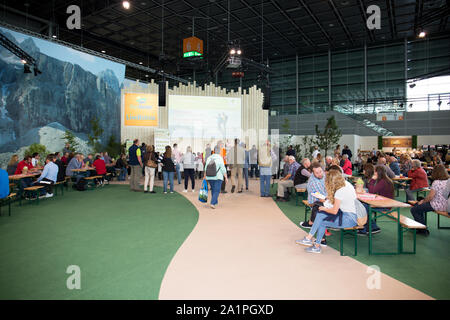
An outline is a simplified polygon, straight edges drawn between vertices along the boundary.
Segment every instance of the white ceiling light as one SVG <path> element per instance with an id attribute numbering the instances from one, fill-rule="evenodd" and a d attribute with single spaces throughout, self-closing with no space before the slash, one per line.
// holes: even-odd
<path id="1" fill-rule="evenodd" d="M 236 50 L 235 49 L 231 49 L 230 54 L 234 55 L 236 52 Z"/>
<path id="2" fill-rule="evenodd" d="M 426 32 L 425 31 L 421 31 L 419 34 L 419 38 L 424 38 L 426 36 Z"/>
<path id="3" fill-rule="evenodd" d="M 130 7 L 130 2 L 128 1 L 123 1 L 122 5 L 123 5 L 124 8 L 128 10 Z"/>

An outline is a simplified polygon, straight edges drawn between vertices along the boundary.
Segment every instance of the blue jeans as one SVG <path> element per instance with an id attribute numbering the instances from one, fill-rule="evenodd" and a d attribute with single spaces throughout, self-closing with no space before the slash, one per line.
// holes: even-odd
<path id="1" fill-rule="evenodd" d="M 248 189 L 249 177 L 249 169 L 247 168 L 243 168 L 243 174 L 245 181 L 246 189 Z"/>
<path id="2" fill-rule="evenodd" d="M 163 171 L 164 191 L 165 192 L 167 192 L 167 183 L 169 179 L 170 185 L 170 192 L 173 192 L 174 190 L 174 172 L 171 172 Z"/>
<path id="3" fill-rule="evenodd" d="M 372 232 L 375 229 L 379 229 L 379 228 L 374 220 L 372 222 Z M 388 209 L 386 208 L 374 208 L 373 207 L 372 212 L 379 210 L 377 211 L 383 211 Z M 366 209 L 368 215 L 369 211 L 369 205 L 363 202 L 362 203 Z M 364 227 L 363 231 L 366 232 L 370 231 L 368 229 L 368 221 L 364 226 Z"/>
<path id="4" fill-rule="evenodd" d="M 269 175 L 260 175 L 260 195 L 263 196 L 270 196 L 270 184 L 271 176 Z"/>
<path id="5" fill-rule="evenodd" d="M 78 183 L 81 178 L 89 177 L 90 175 L 90 171 L 85 171 L 83 172 L 77 172 L 74 174 L 75 180 L 76 178 L 76 183 Z"/>
<path id="6" fill-rule="evenodd" d="M 118 179 L 120 181 L 125 181 L 126 179 L 127 172 L 127 168 L 124 167 L 120 169 L 120 173 Z"/>
<path id="7" fill-rule="evenodd" d="M 351 213 L 343 212 L 342 219 L 342 224 L 343 225 L 339 226 L 339 219 L 337 219 L 333 222 L 334 221 L 327 221 L 325 220 L 329 215 L 323 212 L 318 212 L 316 216 L 313 224 L 309 233 L 312 237 L 317 231 L 316 240 L 316 244 L 320 244 L 325 232 L 328 227 L 335 228 L 349 228 L 353 227 L 357 225 L 357 219 L 356 214 Z"/>
<path id="8" fill-rule="evenodd" d="M 433 207 L 431 206 L 430 202 L 425 202 L 420 205 L 413 206 L 410 210 L 414 218 L 414 220 L 424 225 L 426 225 L 424 215 L 425 213 L 430 211 L 434 211 Z"/>
<path id="9" fill-rule="evenodd" d="M 177 162 L 176 167 L 176 172 L 177 176 L 178 184 L 181 184 L 181 175 L 180 166 Z"/>
<path id="10" fill-rule="evenodd" d="M 217 205 L 218 203 L 218 198 L 220 194 L 222 182 L 222 180 L 208 180 L 210 186 L 211 192 L 211 205 Z"/>

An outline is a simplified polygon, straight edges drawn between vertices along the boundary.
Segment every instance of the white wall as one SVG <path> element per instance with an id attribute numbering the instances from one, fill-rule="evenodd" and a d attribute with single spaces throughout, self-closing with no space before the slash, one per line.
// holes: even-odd
<path id="1" fill-rule="evenodd" d="M 432 136 L 418 136 L 418 141 L 417 143 L 419 148 L 422 145 L 429 145 L 446 144 L 450 144 L 450 135 L 434 135 Z"/>

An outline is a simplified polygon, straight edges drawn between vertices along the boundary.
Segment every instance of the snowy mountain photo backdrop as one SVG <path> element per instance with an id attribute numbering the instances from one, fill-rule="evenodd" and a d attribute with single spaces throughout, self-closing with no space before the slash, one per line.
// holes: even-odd
<path id="1" fill-rule="evenodd" d="M 0 45 L 0 166 L 4 168 L 11 155 L 17 153 L 21 158 L 25 149 L 33 143 L 44 144 L 50 152 L 61 151 L 65 143 L 61 138 L 66 130 L 72 131 L 77 138 L 81 152 L 90 152 L 87 142 L 87 136 L 90 131 L 90 120 L 96 116 L 104 132 L 101 138 L 103 143 L 112 135 L 120 138 L 120 90 L 123 84 L 125 72 L 125 66 L 71 49 L 67 47 L 2 28 L 0 32 L 35 59 L 42 74 L 36 76 L 32 73 L 25 74 L 21 60 Z"/>

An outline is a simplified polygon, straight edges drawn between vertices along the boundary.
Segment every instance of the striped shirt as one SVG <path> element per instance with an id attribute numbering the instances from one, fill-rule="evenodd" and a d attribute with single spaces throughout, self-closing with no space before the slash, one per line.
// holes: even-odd
<path id="1" fill-rule="evenodd" d="M 313 175 L 312 174 L 308 180 L 307 186 L 308 200 L 308 204 L 312 204 L 316 201 L 319 201 L 319 199 L 311 195 L 313 193 L 317 192 L 325 196 L 327 196 L 326 188 L 325 187 L 325 173 L 322 179 L 317 178 Z"/>

